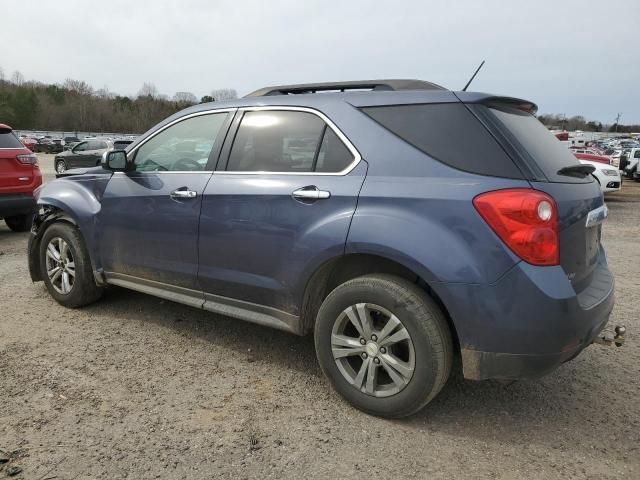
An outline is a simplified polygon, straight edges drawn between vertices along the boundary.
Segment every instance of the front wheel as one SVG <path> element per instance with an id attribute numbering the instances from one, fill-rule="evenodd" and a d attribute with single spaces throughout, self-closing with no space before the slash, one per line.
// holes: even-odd
<path id="1" fill-rule="evenodd" d="M 55 165 L 55 169 L 58 174 L 62 174 L 63 173 L 67 170 L 67 166 L 65 161 L 63 160 L 58 160 Z"/>
<path id="2" fill-rule="evenodd" d="M 315 329 L 316 352 L 321 368 L 338 392 L 355 407 L 371 414 L 385 417 L 398 418 L 413 414 L 430 402 L 443 387 L 450 373 L 452 361 L 452 344 L 451 333 L 443 313 L 434 301 L 418 286 L 401 278 L 389 275 L 369 275 L 351 280 L 334 289 L 324 301 L 318 313 Z"/>
<path id="3" fill-rule="evenodd" d="M 42 238 L 40 248 L 40 259 L 41 275 L 50 294 L 61 305 L 74 308 L 86 305 L 99 299 L 103 291 L 95 282 L 89 255 L 79 231 L 75 226 L 64 222 L 54 224 L 47 228 Z"/>

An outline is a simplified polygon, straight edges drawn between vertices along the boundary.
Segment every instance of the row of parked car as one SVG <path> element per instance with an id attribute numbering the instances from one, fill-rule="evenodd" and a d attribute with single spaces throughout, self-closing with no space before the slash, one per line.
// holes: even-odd
<path id="1" fill-rule="evenodd" d="M 616 148 L 604 147 L 594 144 L 583 149 L 571 149 L 577 154 L 585 154 L 598 157 L 595 161 L 606 162 L 616 167 L 626 176 L 640 181 L 640 172 L 638 168 L 640 160 L 640 142 L 624 142 L 623 148 Z"/>
<path id="2" fill-rule="evenodd" d="M 591 142 L 586 144 L 585 148 L 589 149 L 594 154 L 604 156 L 610 158 L 612 162 L 611 164 L 617 166 L 626 177 L 640 179 L 638 168 L 638 163 L 640 159 L 640 142 L 637 138 L 629 137 L 624 138 L 608 138 Z"/>
<path id="3" fill-rule="evenodd" d="M 640 180 L 640 172 L 638 172 L 638 163 L 640 159 L 640 143 L 634 138 L 622 139 L 605 139 L 597 141 L 571 142 L 567 132 L 555 132 L 556 137 L 563 142 L 582 164 L 592 165 L 595 169 L 592 174 L 600 184 L 603 193 L 619 190 L 622 186 L 622 176 Z"/>
<path id="4" fill-rule="evenodd" d="M 80 142 L 80 138 L 73 136 L 68 136 L 61 138 L 57 138 L 47 135 L 35 138 L 29 136 L 23 135 L 19 137 L 24 146 L 28 148 L 35 153 L 46 153 L 55 154 L 71 148 L 76 144 Z"/>
<path id="5" fill-rule="evenodd" d="M 115 139 L 107 137 L 86 137 L 82 140 L 74 136 L 68 136 L 61 138 L 54 138 L 48 135 L 35 138 L 23 135 L 19 137 L 23 145 L 34 153 L 41 153 L 56 154 L 54 164 L 56 172 L 60 174 L 72 168 L 79 168 L 90 167 L 98 165 L 102 156 L 105 152 L 113 150 L 124 149 L 134 141 L 130 138 L 123 138 Z"/>

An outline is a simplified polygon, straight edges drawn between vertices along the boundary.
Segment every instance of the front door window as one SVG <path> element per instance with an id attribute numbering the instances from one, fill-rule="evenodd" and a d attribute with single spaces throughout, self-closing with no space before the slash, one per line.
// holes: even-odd
<path id="1" fill-rule="evenodd" d="M 192 117 L 175 124 L 157 134 L 137 149 L 134 159 L 135 170 L 141 172 L 184 171 L 205 171 L 217 134 L 227 118 L 228 113 L 217 113 Z"/>

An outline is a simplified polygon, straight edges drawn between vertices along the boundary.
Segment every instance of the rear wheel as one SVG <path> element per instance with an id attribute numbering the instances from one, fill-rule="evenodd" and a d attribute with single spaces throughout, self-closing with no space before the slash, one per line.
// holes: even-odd
<path id="1" fill-rule="evenodd" d="M 21 215 L 9 217 L 5 217 L 4 220 L 7 225 L 12 231 L 19 232 L 23 232 L 28 231 L 31 227 L 32 223 L 33 215 L 28 214 L 26 215 Z"/>
<path id="2" fill-rule="evenodd" d="M 62 174 L 63 173 L 67 170 L 67 166 L 65 161 L 63 160 L 58 160 L 55 165 L 55 169 L 58 174 Z"/>
<path id="3" fill-rule="evenodd" d="M 54 224 L 47 228 L 41 240 L 40 257 L 41 274 L 47 288 L 52 297 L 59 303 L 65 306 L 74 308 L 86 305 L 95 301 L 101 297 L 103 289 L 96 285 L 89 256 L 81 236 L 77 228 L 64 222 Z"/>
<path id="4" fill-rule="evenodd" d="M 434 398 L 444 385 L 450 373 L 452 361 L 452 339 L 445 317 L 433 300 L 419 287 L 401 278 L 388 275 L 370 275 L 351 280 L 336 288 L 324 301 L 318 314 L 315 329 L 315 346 L 320 366 L 338 392 L 357 408 L 371 414 L 394 418 L 408 416 L 418 411 Z"/>

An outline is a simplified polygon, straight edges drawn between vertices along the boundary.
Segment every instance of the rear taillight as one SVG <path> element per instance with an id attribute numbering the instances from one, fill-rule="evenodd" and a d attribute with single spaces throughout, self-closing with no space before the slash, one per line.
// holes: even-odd
<path id="1" fill-rule="evenodd" d="M 559 244 L 557 206 L 553 198 L 542 192 L 531 189 L 507 189 L 483 193 L 474 198 L 473 203 L 478 212 L 500 239 L 521 259 L 533 265 L 550 266 L 559 264 Z"/>
<path id="2" fill-rule="evenodd" d="M 22 155 L 17 155 L 16 158 L 20 163 L 25 164 L 37 165 L 37 159 L 36 155 L 32 154 L 20 154 Z"/>

